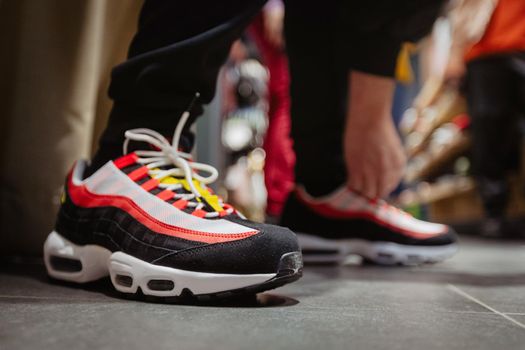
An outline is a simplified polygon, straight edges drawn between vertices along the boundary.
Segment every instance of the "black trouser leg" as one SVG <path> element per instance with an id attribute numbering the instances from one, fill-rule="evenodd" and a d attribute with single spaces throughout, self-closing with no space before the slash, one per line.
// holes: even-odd
<path id="1" fill-rule="evenodd" d="M 151 128 L 166 135 L 171 135 L 182 112 L 186 109 L 196 92 L 200 92 L 200 98 L 194 106 L 188 127 L 202 111 L 202 105 L 211 101 L 215 93 L 218 71 L 227 58 L 231 44 L 237 39 L 266 0 L 235 0 L 213 1 L 195 0 L 189 1 L 167 0 L 146 0 L 139 19 L 139 28 L 131 44 L 127 60 L 113 69 L 109 91 L 109 95 L 114 101 L 108 124 L 99 142 L 99 149 L 92 162 L 91 173 L 108 160 L 120 155 L 124 134 L 127 129 L 139 127 Z"/>
<path id="2" fill-rule="evenodd" d="M 322 195 L 331 192 L 347 180 L 343 152 L 343 134 L 346 118 L 346 103 L 349 71 L 353 69 L 372 74 L 390 77 L 394 75 L 397 55 L 402 42 L 406 40 L 416 40 L 429 31 L 443 1 L 439 0 L 405 0 L 401 1 L 373 0 L 368 3 L 342 0 L 328 0 L 323 3 L 293 0 L 288 0 L 286 4 L 285 27 L 286 42 L 289 59 L 291 80 L 291 112 L 292 126 L 291 130 L 296 156 L 295 174 L 297 183 L 304 186 L 311 195 Z"/>
<path id="3" fill-rule="evenodd" d="M 522 104 L 525 97 L 525 71 L 519 72 L 516 68 L 515 62 L 519 64 L 519 57 L 511 55 L 481 58 L 470 62 L 467 67 L 467 98 L 469 113 L 472 119 L 472 150 L 473 172 L 478 181 L 478 185 L 487 215 L 491 217 L 503 217 L 507 202 L 508 192 L 507 178 L 509 170 L 517 169 L 519 155 L 520 134 L 518 128 L 518 114 L 524 110 Z M 521 64 L 525 66 L 525 61 L 522 57 Z"/>
<path id="4" fill-rule="evenodd" d="M 290 1 L 286 5 L 285 26 L 287 50 L 289 60 L 291 81 L 290 89 L 292 126 L 291 131 L 296 157 L 295 174 L 297 183 L 303 185 L 313 194 L 323 194 L 332 190 L 346 179 L 344 163 L 342 155 L 342 133 L 345 117 L 345 101 L 347 78 L 347 69 L 337 60 L 335 39 L 337 13 L 334 9 L 335 1 L 329 1 L 321 6 L 317 3 Z"/>

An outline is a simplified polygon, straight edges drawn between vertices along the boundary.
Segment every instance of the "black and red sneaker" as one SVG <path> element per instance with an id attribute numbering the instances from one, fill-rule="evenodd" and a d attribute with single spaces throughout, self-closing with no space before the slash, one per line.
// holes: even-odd
<path id="1" fill-rule="evenodd" d="M 177 128 L 172 145 L 158 132 L 147 129 L 137 129 L 126 131 L 125 156 L 107 163 L 87 178 L 82 177 L 87 163 L 79 160 L 68 176 L 62 203 L 54 231 L 48 237 L 44 246 L 44 254 L 47 271 L 52 278 L 81 283 L 92 281 L 109 275 L 114 286 L 119 292 L 165 297 L 195 296 L 204 299 L 248 293 L 252 294 L 295 281 L 302 275 L 302 259 L 296 236 L 289 230 L 281 227 L 250 222 L 210 191 L 206 185 L 215 180 L 218 172 L 211 166 L 191 161 L 189 154 L 179 151 L 177 147 L 185 118 L 183 117 Z M 140 150 L 127 154 L 126 148 L 130 140 L 154 145 L 153 150 Z"/>
<path id="2" fill-rule="evenodd" d="M 440 262 L 454 255 L 457 250 L 457 236 L 449 226 L 419 220 L 382 200 L 372 200 L 343 187 L 324 197 L 316 198 L 309 195 L 304 188 L 298 187 L 290 196 L 286 204 L 281 221 L 281 225 L 288 227 L 297 233 L 305 262 L 322 263 L 336 263 L 343 262 L 349 254 L 356 254 L 372 262 L 385 265 L 401 264 L 406 265 Z"/>

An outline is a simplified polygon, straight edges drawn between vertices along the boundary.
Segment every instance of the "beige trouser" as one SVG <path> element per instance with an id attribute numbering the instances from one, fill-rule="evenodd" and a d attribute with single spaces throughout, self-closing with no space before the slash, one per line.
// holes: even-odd
<path id="1" fill-rule="evenodd" d="M 0 132 L 0 254 L 40 254 L 43 241 L 53 225 L 65 174 L 77 158 L 89 156 L 104 125 L 111 103 L 106 95 L 111 67 L 124 59 L 128 45 L 136 26 L 141 0 L 0 0 Z"/>

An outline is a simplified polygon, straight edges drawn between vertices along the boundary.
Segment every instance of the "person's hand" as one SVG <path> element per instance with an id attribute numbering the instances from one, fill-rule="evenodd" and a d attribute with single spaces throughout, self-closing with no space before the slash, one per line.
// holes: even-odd
<path id="1" fill-rule="evenodd" d="M 283 28 L 284 18 L 284 6 L 271 6 L 264 9 L 263 18 L 264 33 L 265 37 L 271 45 L 277 48 L 283 48 L 284 46 Z"/>
<path id="2" fill-rule="evenodd" d="M 235 63 L 239 63 L 247 58 L 247 56 L 248 56 L 246 47 L 242 42 L 241 40 L 235 40 L 231 46 L 229 55 L 229 59 Z"/>
<path id="3" fill-rule="evenodd" d="M 390 117 L 378 120 L 364 125 L 360 124 L 352 125 L 351 120 L 346 130 L 344 147 L 346 164 L 348 173 L 348 187 L 370 198 L 385 197 L 394 190 L 400 182 L 404 172 L 406 162 L 406 158 L 400 138 Z"/>
<path id="4" fill-rule="evenodd" d="M 370 198 L 384 197 L 390 193 L 399 183 L 403 175 L 406 162 L 406 158 L 401 141 L 396 129 L 391 115 L 392 99 L 394 88 L 394 82 L 392 78 L 381 77 L 355 71 L 350 74 L 350 94 L 347 119 L 344 137 L 344 151 L 346 167 L 348 176 L 347 183 L 349 188 Z"/>

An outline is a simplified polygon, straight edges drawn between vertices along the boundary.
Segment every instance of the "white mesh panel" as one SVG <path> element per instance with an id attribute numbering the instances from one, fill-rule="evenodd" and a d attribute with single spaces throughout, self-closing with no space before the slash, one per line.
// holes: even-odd
<path id="1" fill-rule="evenodd" d="M 87 180 L 85 184 L 88 189 L 95 194 L 104 195 L 122 196 L 130 199 L 139 206 L 152 217 L 166 224 L 191 230 L 209 233 L 238 234 L 255 231 L 254 229 L 247 227 L 221 219 L 211 220 L 197 217 L 177 209 L 170 204 L 159 198 L 150 194 L 145 191 L 117 168 L 112 162 L 108 162 Z"/>
<path id="2" fill-rule="evenodd" d="M 402 213 L 385 207 L 377 206 L 370 204 L 369 201 L 349 191 L 343 191 L 347 199 L 341 202 L 346 203 L 346 206 L 337 208 L 341 210 L 351 210 L 364 211 L 368 213 L 373 214 L 381 220 L 406 230 L 430 235 L 442 232 L 447 228 L 443 225 L 419 220 L 409 215 L 405 215 Z"/>
<path id="3" fill-rule="evenodd" d="M 312 202 L 319 204 L 323 203 L 330 207 L 340 211 L 357 212 L 363 212 L 371 214 L 383 221 L 408 231 L 419 232 L 419 233 L 431 235 L 443 232 L 447 228 L 443 225 L 419 220 L 409 215 L 405 215 L 383 207 L 370 204 L 368 200 L 351 192 L 344 187 L 342 187 L 330 195 L 319 198 L 313 198 L 304 191 L 301 191 L 302 196 Z"/>

